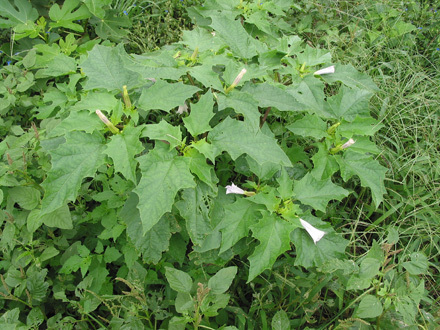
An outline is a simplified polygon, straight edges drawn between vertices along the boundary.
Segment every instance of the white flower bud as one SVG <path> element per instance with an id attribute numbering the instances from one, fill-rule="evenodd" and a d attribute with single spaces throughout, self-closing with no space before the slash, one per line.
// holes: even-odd
<path id="1" fill-rule="evenodd" d="M 333 66 L 329 66 L 331 67 L 324 68 L 319 70 L 315 72 L 314 71 L 314 75 L 320 75 L 334 73 L 335 71 L 335 67 Z"/>
<path id="2" fill-rule="evenodd" d="M 325 235 L 325 232 L 320 230 L 316 228 L 306 221 L 302 219 L 300 219 L 300 221 L 305 230 L 306 230 L 313 240 L 315 244 Z"/>

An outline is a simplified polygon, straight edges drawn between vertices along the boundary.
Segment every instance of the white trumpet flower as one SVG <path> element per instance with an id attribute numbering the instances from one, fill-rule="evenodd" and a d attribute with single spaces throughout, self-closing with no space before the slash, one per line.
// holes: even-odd
<path id="1" fill-rule="evenodd" d="M 354 139 L 350 138 L 350 139 L 340 147 L 343 149 L 345 149 L 349 147 L 355 143 L 356 141 Z"/>
<path id="2" fill-rule="evenodd" d="M 335 71 L 335 67 L 333 66 L 329 66 L 331 67 L 324 68 L 319 70 L 315 72 L 314 71 L 314 75 L 320 75 L 334 73 Z"/>
<path id="3" fill-rule="evenodd" d="M 302 219 L 300 219 L 301 224 L 311 237 L 313 240 L 315 245 L 325 234 L 325 232 L 320 230 L 316 228 L 306 221 Z"/>
<path id="4" fill-rule="evenodd" d="M 244 195 L 246 193 L 245 190 L 242 189 L 237 186 L 233 183 L 230 185 L 226 186 L 226 194 L 240 194 Z"/>

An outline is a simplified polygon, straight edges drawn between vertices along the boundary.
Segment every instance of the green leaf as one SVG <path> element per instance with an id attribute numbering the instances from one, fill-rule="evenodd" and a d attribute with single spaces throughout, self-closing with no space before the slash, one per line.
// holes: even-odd
<path id="1" fill-rule="evenodd" d="M 187 231 L 193 243 L 197 245 L 202 245 L 208 235 L 212 232 L 212 228 L 209 213 L 209 207 L 205 204 L 209 197 L 201 188 L 200 184 L 193 188 L 185 189 L 182 194 L 182 200 L 181 200 L 175 204 L 181 215 L 186 221 Z"/>
<path id="2" fill-rule="evenodd" d="M 332 177 L 335 172 L 339 170 L 339 166 L 334 156 L 329 153 L 324 143 L 317 143 L 319 149 L 317 153 L 311 157 L 314 165 L 313 169 L 310 173 L 318 180 L 326 180 Z"/>
<path id="3" fill-rule="evenodd" d="M 106 11 L 105 9 L 106 7 L 107 6 L 111 4 L 112 0 L 83 0 L 84 3 L 92 14 L 97 17 L 103 19 L 104 19 Z"/>
<path id="4" fill-rule="evenodd" d="M 323 75 L 322 79 L 328 83 L 333 83 L 339 81 L 348 86 L 348 87 L 357 88 L 374 92 L 380 90 L 369 76 L 356 70 L 351 64 L 345 65 L 339 64 L 335 64 L 335 72 L 331 74 Z"/>
<path id="5" fill-rule="evenodd" d="M 162 259 L 162 252 L 166 251 L 169 247 L 169 242 L 171 237 L 170 226 L 170 220 L 166 215 L 162 216 L 158 222 L 153 226 L 151 230 L 144 235 L 143 233 L 142 224 L 139 211 L 136 207 L 139 200 L 136 194 L 132 193 L 127 200 L 119 215 L 119 216 L 127 225 L 127 234 L 135 246 L 138 251 L 142 253 L 143 262 L 156 264 Z"/>
<path id="6" fill-rule="evenodd" d="M 217 150 L 217 155 L 222 151 L 227 151 L 234 160 L 245 153 L 251 157 L 261 165 L 261 164 L 269 162 L 286 166 L 291 166 L 290 160 L 278 145 L 276 139 L 268 136 L 260 131 L 254 132 L 252 130 L 246 123 L 235 120 L 228 117 L 213 129 L 208 136 L 208 139 Z"/>
<path id="7" fill-rule="evenodd" d="M 304 63 L 308 66 L 314 66 L 325 63 L 330 63 L 331 61 L 331 54 L 328 50 L 317 48 L 313 48 L 308 45 L 307 44 L 303 51 L 297 53 L 297 60 L 300 65 L 304 64 Z"/>
<path id="8" fill-rule="evenodd" d="M 217 294 L 221 294 L 227 291 L 231 285 L 233 280 L 235 277 L 237 273 L 237 266 L 233 266 L 231 267 L 224 268 L 218 271 L 214 276 L 210 278 L 208 282 L 208 286 L 211 290 L 212 293 Z"/>
<path id="9" fill-rule="evenodd" d="M 408 272 L 409 274 L 414 275 L 418 275 L 425 274 L 427 273 L 429 264 L 428 259 L 423 253 L 419 252 L 415 252 L 411 254 L 411 261 L 403 262 L 402 265 Z"/>
<path id="10" fill-rule="evenodd" d="M 87 90 L 99 88 L 105 89 L 109 91 L 122 91 L 122 86 L 126 85 L 127 89 L 131 89 L 138 85 L 140 80 L 140 74 L 125 67 L 124 62 L 124 58 L 129 58 L 129 55 L 125 51 L 122 44 L 115 47 L 111 47 L 99 45 L 95 45 L 93 49 L 88 52 L 88 57 L 80 66 L 88 78 L 84 87 Z"/>
<path id="11" fill-rule="evenodd" d="M 69 201 L 74 201 L 76 197 L 82 181 L 86 177 L 92 177 L 95 173 L 96 169 L 104 162 L 104 156 L 102 152 L 104 148 L 102 135 L 96 134 L 88 134 L 81 132 L 71 132 L 66 135 L 66 142 L 50 152 L 52 159 L 52 167 L 42 185 L 45 190 L 45 194 L 42 203 L 42 214 L 47 214 L 55 210 L 64 205 Z"/>
<path id="12" fill-rule="evenodd" d="M 206 141 L 206 139 L 202 139 L 198 141 L 193 141 L 191 142 L 191 146 L 192 146 L 202 154 L 214 164 L 215 164 L 215 160 L 216 154 L 217 151 L 215 147 Z"/>
<path id="13" fill-rule="evenodd" d="M 233 20 L 228 17 L 224 15 L 216 15 L 211 17 L 212 22 L 210 25 L 216 32 L 220 38 L 222 38 L 236 56 L 247 59 L 257 55 L 255 44 L 255 42 L 246 31 L 242 25 L 238 20 Z"/>
<path id="14" fill-rule="evenodd" d="M 248 198 L 248 200 L 249 200 L 255 203 L 265 205 L 268 211 L 272 212 L 276 212 L 282 200 L 277 197 L 277 193 L 275 188 L 268 186 L 266 186 L 264 190 L 259 192 L 255 195 Z"/>
<path id="15" fill-rule="evenodd" d="M 290 330 L 290 322 L 286 312 L 283 310 L 279 310 L 274 316 L 272 319 L 271 325 L 273 330 Z"/>
<path id="16" fill-rule="evenodd" d="M 212 130 L 211 126 L 208 124 L 214 115 L 213 110 L 214 102 L 212 93 L 209 91 L 201 97 L 198 103 L 191 105 L 191 112 L 189 116 L 184 118 L 183 119 L 185 126 L 193 137 L 195 137 L 200 134 Z"/>
<path id="17" fill-rule="evenodd" d="M 264 213 L 262 219 L 256 224 L 250 227 L 254 237 L 258 239 L 260 243 L 249 258 L 250 264 L 249 274 L 247 284 L 262 272 L 266 269 L 271 269 L 278 256 L 290 249 L 290 232 L 296 227 L 288 222 L 281 219 L 274 214 Z"/>
<path id="18" fill-rule="evenodd" d="M 240 113 L 244 115 L 245 121 L 252 130 L 256 132 L 259 130 L 260 124 L 260 119 L 261 115 L 258 109 L 258 101 L 253 98 L 249 93 L 237 92 L 238 91 L 233 91 L 227 95 L 220 94 L 218 97 L 218 107 L 219 111 L 228 108 L 232 108 L 236 113 Z"/>
<path id="19" fill-rule="evenodd" d="M 292 197 L 293 193 L 293 182 L 291 178 L 289 176 L 284 166 L 281 170 L 281 174 L 280 175 L 277 179 L 279 186 L 277 189 L 280 198 L 284 200 L 289 199 Z"/>
<path id="20" fill-rule="evenodd" d="M 246 84 L 242 90 L 244 92 L 251 94 L 254 99 L 258 101 L 258 107 L 274 107 L 281 111 L 300 111 L 304 110 L 304 106 L 297 101 L 292 95 L 285 90 L 283 85 L 279 84 L 275 85 L 272 85 L 268 83 L 261 83 L 257 84 Z"/>
<path id="21" fill-rule="evenodd" d="M 84 95 L 81 95 L 81 100 L 71 107 L 71 111 L 73 112 L 81 110 L 87 110 L 91 113 L 96 117 L 95 111 L 98 109 L 100 110 L 104 110 L 110 113 L 119 106 L 120 100 L 116 99 L 114 95 L 108 92 L 102 92 L 92 91 L 94 92 L 89 92 Z"/>
<path id="22" fill-rule="evenodd" d="M 143 137 L 147 137 L 153 140 L 158 140 L 167 141 L 169 144 L 169 150 L 173 149 L 178 146 L 182 143 L 182 134 L 179 126 L 172 126 L 163 119 L 157 124 L 150 124 L 144 125 L 144 129 L 141 136 Z"/>
<path id="23" fill-rule="evenodd" d="M 119 250 L 112 246 L 108 246 L 105 251 L 104 256 L 104 261 L 107 263 L 111 263 L 115 261 L 121 257 L 122 255 L 119 251 Z"/>
<path id="24" fill-rule="evenodd" d="M 325 118 L 332 118 L 333 116 L 328 110 L 328 105 L 325 101 L 324 86 L 323 82 L 317 79 L 312 76 L 306 76 L 301 83 L 297 87 L 291 88 L 287 88 L 286 91 L 296 99 L 302 106 L 300 110 L 307 110 L 318 115 L 319 116 Z"/>
<path id="25" fill-rule="evenodd" d="M 123 174 L 125 178 L 136 184 L 137 183 L 136 176 L 136 168 L 138 163 L 135 157 L 138 154 L 144 149 L 139 139 L 143 127 L 126 127 L 121 134 L 114 135 L 110 138 L 110 142 L 106 146 L 104 153 L 108 155 L 112 158 L 115 165 L 115 170 Z"/>
<path id="26" fill-rule="evenodd" d="M 381 264 L 378 259 L 372 258 L 367 258 L 363 259 L 360 265 L 359 274 L 359 278 L 364 279 L 369 279 L 369 280 L 373 278 L 377 275 L 379 275 L 379 271 L 381 266 Z"/>
<path id="27" fill-rule="evenodd" d="M 219 41 L 219 39 L 214 36 L 209 32 L 205 29 L 198 27 L 200 26 L 196 26 L 191 30 L 184 30 L 182 34 L 182 39 L 181 43 L 188 46 L 190 49 L 195 50 L 197 47 L 200 54 L 206 51 L 211 50 L 215 52 L 221 48 L 225 44 Z"/>
<path id="28" fill-rule="evenodd" d="M 48 260 L 52 258 L 60 253 L 54 246 L 48 246 L 39 257 L 41 262 Z"/>
<path id="29" fill-rule="evenodd" d="M 160 219 L 165 213 L 170 211 L 174 203 L 174 199 L 178 191 L 185 188 L 191 188 L 195 187 L 195 183 L 189 169 L 189 160 L 183 157 L 177 156 L 175 151 L 167 152 L 167 144 L 161 144 L 157 143 L 155 149 L 151 151 L 146 155 L 139 158 L 142 177 L 138 185 L 134 191 L 139 197 L 139 203 L 137 207 L 139 209 L 144 233 L 147 233 Z"/>
<path id="30" fill-rule="evenodd" d="M 29 21 L 34 22 L 38 17 L 38 11 L 34 8 L 33 8 L 31 3 L 27 1 L 18 0 L 14 0 L 15 8 L 8 0 L 0 1 L 0 16 L 8 18 L 6 19 L 0 19 L 0 28 L 13 28 L 20 24 L 28 24 Z"/>
<path id="31" fill-rule="evenodd" d="M 335 232 L 330 225 L 321 221 L 317 218 L 306 214 L 300 217 L 305 220 L 318 229 L 327 233 L 315 244 L 310 236 L 304 228 L 298 228 L 292 232 L 291 239 L 295 246 L 297 254 L 295 261 L 295 266 L 299 265 L 306 268 L 315 267 L 319 267 L 330 260 L 335 259 L 335 258 L 341 260 L 345 259 L 345 249 L 349 242 L 336 233 Z"/>
<path id="32" fill-rule="evenodd" d="M 95 131 L 99 131 L 103 127 L 103 123 L 95 113 L 91 113 L 88 111 L 71 111 L 68 117 L 61 121 L 61 123 L 54 128 L 48 132 L 48 137 L 52 137 L 63 136 L 69 132 L 74 131 L 84 131 L 91 134 Z"/>
<path id="33" fill-rule="evenodd" d="M 370 295 L 365 295 L 361 300 L 358 306 L 353 315 L 354 318 L 363 318 L 361 319 L 370 318 L 374 318 L 380 316 L 383 312 L 383 307 L 380 301 L 376 296 Z"/>
<path id="34" fill-rule="evenodd" d="M 48 269 L 43 269 L 39 271 L 34 270 L 28 274 L 28 277 L 26 281 L 26 287 L 29 291 L 29 295 L 32 297 L 32 301 L 37 302 L 42 302 L 46 297 L 47 290 L 49 286 L 49 283 L 45 281 L 46 276 L 48 272 Z"/>
<path id="35" fill-rule="evenodd" d="M 150 87 L 142 92 L 140 97 L 138 106 L 144 110 L 159 109 L 167 112 L 176 107 L 184 104 L 187 99 L 192 97 L 192 95 L 201 89 L 193 86 L 183 84 L 182 82 L 174 83 L 169 83 L 162 80 L 158 80 Z"/>
<path id="36" fill-rule="evenodd" d="M 328 111 L 333 114 L 335 119 L 341 120 L 343 119 L 350 122 L 354 120 L 356 116 L 365 117 L 369 116 L 370 113 L 369 108 L 369 100 L 373 94 L 369 90 L 354 88 L 350 88 L 343 85 L 337 94 L 328 98 L 327 100 L 329 107 Z"/>
<path id="37" fill-rule="evenodd" d="M 37 71 L 35 78 L 57 77 L 59 76 L 68 75 L 76 72 L 77 66 L 75 59 L 64 54 L 59 54 L 46 64 L 44 68 Z"/>
<path id="38" fill-rule="evenodd" d="M 197 176 L 200 180 L 210 186 L 213 191 L 217 191 L 217 187 L 218 179 L 215 174 L 214 167 L 208 164 L 205 156 L 200 153 L 197 149 L 192 148 L 185 152 L 185 156 L 190 160 L 189 167 L 191 172 Z"/>
<path id="39" fill-rule="evenodd" d="M 367 135 L 371 136 L 375 134 L 379 130 L 384 126 L 378 123 L 378 121 L 373 118 L 369 117 L 364 118 L 356 117 L 351 123 L 343 122 L 338 128 L 338 132 L 347 138 L 351 138 L 354 135 Z"/>
<path id="40" fill-rule="evenodd" d="M 371 189 L 374 203 L 377 208 L 383 200 L 383 195 L 387 192 L 384 185 L 385 175 L 388 169 L 380 165 L 378 161 L 373 159 L 371 156 L 361 154 L 348 150 L 344 152 L 343 157 L 337 157 L 336 159 L 339 164 L 343 180 L 346 181 L 350 179 L 353 175 L 357 175 L 360 178 L 362 187 L 368 187 Z"/>
<path id="41" fill-rule="evenodd" d="M 311 173 L 307 173 L 300 181 L 296 181 L 294 185 L 294 193 L 296 198 L 304 204 L 309 205 L 318 210 L 325 212 L 326 207 L 329 201 L 335 199 L 340 201 L 341 200 L 349 195 L 348 191 L 332 183 L 330 178 L 323 180 L 319 180 L 315 179 Z"/>
<path id="42" fill-rule="evenodd" d="M 165 275 L 169 284 L 172 289 L 178 292 L 183 293 L 190 293 L 192 286 L 193 282 L 190 276 L 186 273 L 182 271 L 169 267 L 165 267 Z"/>
<path id="43" fill-rule="evenodd" d="M 306 114 L 303 118 L 294 122 L 294 123 L 287 126 L 287 129 L 296 134 L 305 137 L 309 136 L 318 139 L 328 137 L 327 130 L 327 124 L 321 118 L 316 115 L 312 115 Z"/>
<path id="44" fill-rule="evenodd" d="M 206 87 L 210 87 L 219 91 L 223 91 L 224 88 L 219 78 L 219 73 L 212 71 L 213 64 L 208 62 L 209 63 L 204 62 L 203 64 L 189 68 L 189 72 L 191 76 L 192 76 L 200 82 Z"/>
<path id="45" fill-rule="evenodd" d="M 77 32 L 85 32 L 82 26 L 78 24 L 73 22 L 74 21 L 85 19 L 91 17 L 91 15 L 89 11 L 85 5 L 81 4 L 79 8 L 77 8 L 80 3 L 80 0 L 67 0 L 63 2 L 62 8 L 56 3 L 52 5 L 49 11 L 49 16 L 53 22 L 49 22 L 51 27 L 60 27 L 67 28 L 73 30 Z"/>
<path id="46" fill-rule="evenodd" d="M 123 38 L 127 36 L 129 32 L 128 28 L 132 26 L 129 16 L 121 15 L 121 13 L 116 10 L 112 9 L 106 9 L 104 18 L 94 17 L 88 21 L 93 25 L 95 25 L 95 31 L 98 36 L 103 39 L 109 39 L 115 42 L 121 42 Z"/>
<path id="47" fill-rule="evenodd" d="M 71 216 L 71 214 L 68 205 L 64 205 L 59 208 L 49 213 L 45 213 L 41 212 L 40 215 L 42 221 L 46 226 L 63 229 L 72 229 L 73 227 Z"/>
<path id="48" fill-rule="evenodd" d="M 8 193 L 16 204 L 17 202 L 20 206 L 20 207 L 26 210 L 32 210 L 38 206 L 40 202 L 40 191 L 34 188 L 30 187 L 16 187 L 9 189 Z"/>
<path id="49" fill-rule="evenodd" d="M 249 235 L 250 226 L 256 222 L 259 217 L 257 211 L 261 207 L 244 198 L 240 198 L 232 204 L 225 206 L 225 213 L 221 222 L 217 227 L 222 233 L 222 241 L 220 251 L 221 254 L 234 246 L 240 239 Z"/>

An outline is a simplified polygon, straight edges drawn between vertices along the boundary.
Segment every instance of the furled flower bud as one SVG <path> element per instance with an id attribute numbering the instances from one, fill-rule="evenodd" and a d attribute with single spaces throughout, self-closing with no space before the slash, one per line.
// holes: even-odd
<path id="1" fill-rule="evenodd" d="M 350 138 L 347 142 L 343 144 L 341 148 L 344 149 L 348 148 L 349 147 L 355 143 L 356 141 L 354 139 Z"/>
<path id="2" fill-rule="evenodd" d="M 239 194 L 248 196 L 252 196 L 255 195 L 255 192 L 249 192 L 242 189 L 237 186 L 233 183 L 230 185 L 226 186 L 226 194 Z"/>
<path id="3" fill-rule="evenodd" d="M 119 129 L 114 126 L 108 119 L 100 110 L 97 110 L 95 111 L 98 116 L 105 125 L 109 128 L 111 132 L 115 134 L 119 133 Z"/>
<path id="4" fill-rule="evenodd" d="M 225 92 L 228 93 L 236 87 L 239 83 L 243 77 L 244 75 L 247 71 L 245 68 L 243 68 L 234 80 L 232 84 L 227 88 Z"/>
<path id="5" fill-rule="evenodd" d="M 325 234 L 325 232 L 320 230 L 316 228 L 306 221 L 302 219 L 300 219 L 301 224 L 311 237 L 313 240 L 315 245 Z"/>
<path id="6" fill-rule="evenodd" d="M 123 98 L 126 108 L 131 108 L 132 106 L 128 93 L 126 84 L 125 86 L 124 84 L 123 88 L 123 92 L 122 94 Z"/>
<path id="7" fill-rule="evenodd" d="M 320 75 L 334 73 L 335 71 L 335 67 L 333 66 L 329 66 L 331 67 L 324 68 L 319 70 L 315 72 L 314 71 L 314 75 Z"/>
<path id="8" fill-rule="evenodd" d="M 184 104 L 179 106 L 177 111 L 177 115 L 178 114 L 188 113 L 188 106 L 185 101 Z"/>

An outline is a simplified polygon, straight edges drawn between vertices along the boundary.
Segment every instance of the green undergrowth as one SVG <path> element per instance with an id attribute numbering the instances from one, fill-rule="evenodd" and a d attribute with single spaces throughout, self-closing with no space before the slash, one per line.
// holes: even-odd
<path id="1" fill-rule="evenodd" d="M 93 0 L 39 1 L 13 0 L 0 3 L 2 79 L 0 83 L 0 215 L 2 256 L 0 262 L 0 327 L 27 329 L 44 328 L 143 329 L 281 329 L 318 328 L 349 329 L 437 328 L 439 320 L 439 242 L 438 53 L 438 26 L 433 5 L 427 2 L 370 2 L 332 1 L 316 2 L 216 0 L 202 1 L 127 1 Z"/>

